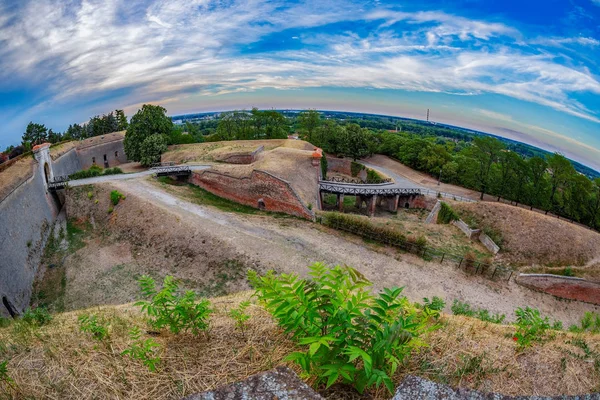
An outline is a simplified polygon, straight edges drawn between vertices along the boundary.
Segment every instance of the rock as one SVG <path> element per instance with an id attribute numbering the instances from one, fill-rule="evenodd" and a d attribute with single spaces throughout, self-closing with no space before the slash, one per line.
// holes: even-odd
<path id="1" fill-rule="evenodd" d="M 591 394 L 575 396 L 559 396 L 555 397 L 533 396 L 519 396 L 515 397 L 492 393 L 485 393 L 472 390 L 459 388 L 455 389 L 447 385 L 437 383 L 418 377 L 409 375 L 403 381 L 397 389 L 395 395 L 392 400 L 410 400 L 414 399 L 433 400 L 600 400 L 600 394 Z"/>
<path id="2" fill-rule="evenodd" d="M 298 377 L 292 370 L 287 367 L 277 367 L 276 369 L 251 376 L 243 381 L 221 387 L 213 391 L 195 394 L 186 397 L 182 400 L 324 400 Z"/>

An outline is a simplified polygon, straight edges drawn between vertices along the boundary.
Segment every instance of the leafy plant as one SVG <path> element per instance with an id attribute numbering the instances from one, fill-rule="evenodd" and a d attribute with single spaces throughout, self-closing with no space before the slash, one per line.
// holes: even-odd
<path id="1" fill-rule="evenodd" d="M 126 355 L 133 359 L 141 360 L 144 365 L 152 372 L 155 372 L 157 366 L 160 362 L 160 357 L 157 355 L 160 345 L 151 338 L 143 340 L 141 331 L 139 327 L 133 327 L 129 333 L 130 339 L 133 341 L 128 348 L 123 351 L 120 355 Z"/>
<path id="2" fill-rule="evenodd" d="M 107 339 L 109 335 L 108 328 L 102 321 L 98 321 L 97 317 L 94 315 L 81 315 L 78 319 L 80 326 L 80 330 L 83 332 L 91 333 L 94 339 L 101 341 Z"/>
<path id="3" fill-rule="evenodd" d="M 245 322 L 250 319 L 250 315 L 245 312 L 248 307 L 252 304 L 248 301 L 243 301 L 245 302 L 241 302 L 237 308 L 234 308 L 229 311 L 228 315 L 235 320 L 237 326 L 241 331 L 244 335 Z"/>
<path id="4" fill-rule="evenodd" d="M 123 194 L 116 190 L 112 190 L 114 191 L 111 191 L 110 196 L 111 201 L 114 206 L 118 205 L 121 199 L 125 199 L 126 198 Z"/>
<path id="5" fill-rule="evenodd" d="M 434 296 L 431 300 L 428 298 L 423 298 L 423 308 L 427 313 L 435 318 L 439 318 L 440 312 L 445 308 L 446 304 L 444 300 L 438 296 Z"/>
<path id="6" fill-rule="evenodd" d="M 296 274 L 283 274 L 276 276 L 272 270 L 262 277 L 254 271 L 249 271 L 248 276 L 259 300 L 276 319 L 281 328 L 307 350 L 293 353 L 288 358 L 301 366 L 305 373 L 315 376 L 318 383 L 325 382 L 328 388 L 339 380 L 354 385 L 360 393 L 369 387 L 385 385 L 392 393 L 394 389 L 391 377 L 410 355 L 412 350 L 426 344 L 418 337 L 428 329 L 429 316 L 412 305 L 405 297 L 401 296 L 402 288 L 385 289 L 375 298 L 367 288 L 372 284 L 357 271 L 347 266 L 337 266 L 331 269 L 319 262 L 310 266 L 312 280 L 300 279 Z"/>
<path id="7" fill-rule="evenodd" d="M 532 346 L 533 342 L 539 342 L 545 339 L 546 330 L 550 329 L 550 323 L 548 317 L 542 318 L 539 310 L 528 307 L 524 309 L 519 307 L 515 312 L 517 319 L 517 330 L 513 339 L 517 342 L 518 347 L 521 349 Z"/>
<path id="8" fill-rule="evenodd" d="M 209 327 L 209 318 L 212 311 L 210 307 L 210 302 L 206 299 L 200 299 L 197 303 L 197 296 L 195 292 L 190 290 L 182 294 L 178 293 L 178 282 L 171 276 L 165 276 L 163 284 L 163 289 L 157 290 L 155 282 L 151 277 L 144 275 L 139 280 L 140 286 L 144 297 L 149 298 L 149 301 L 140 301 L 135 304 L 141 307 L 151 318 L 151 323 L 154 328 L 159 329 L 168 327 L 171 332 L 176 333 L 183 331 L 191 331 L 195 336 Z"/>
<path id="9" fill-rule="evenodd" d="M 573 325 L 569 327 L 569 332 L 579 333 L 583 332 L 600 333 L 600 315 L 593 312 L 586 312 L 580 321 L 580 325 Z"/>
<path id="10" fill-rule="evenodd" d="M 489 322 L 493 323 L 500 324 L 505 320 L 505 315 L 497 313 L 492 315 L 487 309 L 477 309 L 473 307 L 467 302 L 462 302 L 456 299 L 452 303 L 451 310 L 454 315 L 462 315 L 479 319 L 485 322 Z"/>
<path id="11" fill-rule="evenodd" d="M 360 172 L 366 168 L 363 164 L 358 163 L 354 161 L 352 161 L 351 164 L 351 175 L 354 177 L 356 177 Z"/>
<path id="12" fill-rule="evenodd" d="M 437 218 L 437 224 L 448 224 L 461 218 L 458 215 L 448 204 L 444 202 L 440 202 L 441 206 Z"/>
<path id="13" fill-rule="evenodd" d="M 88 199 L 92 199 L 94 194 L 92 191 L 88 191 L 90 192 L 87 192 L 87 195 Z"/>
<path id="14" fill-rule="evenodd" d="M 29 309 L 22 315 L 21 319 L 25 322 L 30 325 L 41 326 L 45 325 L 51 322 L 52 318 L 51 314 L 50 314 L 46 308 L 42 307 L 40 307 L 33 309 Z"/>
<path id="15" fill-rule="evenodd" d="M 0 383 L 5 383 L 9 386 L 14 388 L 14 380 L 9 376 L 8 372 L 8 368 L 7 363 L 8 365 L 8 360 L 5 360 L 0 362 Z"/>

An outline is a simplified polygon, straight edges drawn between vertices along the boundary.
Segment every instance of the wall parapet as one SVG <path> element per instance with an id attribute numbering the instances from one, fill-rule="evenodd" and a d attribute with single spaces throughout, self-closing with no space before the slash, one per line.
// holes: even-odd
<path id="1" fill-rule="evenodd" d="M 597 305 L 600 305 L 600 283 L 591 281 L 581 278 L 549 274 L 519 274 L 519 276 L 515 279 L 516 283 L 529 289 L 549 294 L 559 298 L 580 301 Z"/>
<path id="2" fill-rule="evenodd" d="M 306 206 L 289 182 L 266 171 L 260 170 L 253 170 L 249 176 L 236 177 L 210 169 L 206 170 L 193 172 L 188 181 L 220 197 L 256 208 L 269 211 L 280 212 L 311 220 L 315 218 L 314 212 Z"/>

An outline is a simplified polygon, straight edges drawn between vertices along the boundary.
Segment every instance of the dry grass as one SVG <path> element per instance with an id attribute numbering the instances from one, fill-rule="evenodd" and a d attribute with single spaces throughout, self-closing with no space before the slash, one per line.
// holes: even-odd
<path id="1" fill-rule="evenodd" d="M 158 372 L 152 373 L 139 362 L 119 355 L 129 344 L 127 333 L 132 326 L 147 327 L 137 308 L 130 305 L 102 307 L 56 315 L 50 324 L 41 328 L 29 328 L 21 323 L 13 323 L 10 327 L 0 329 L 0 360 L 8 359 L 8 371 L 15 383 L 13 390 L 4 383 L 0 383 L 0 397 L 68 399 L 108 398 L 155 399 L 177 399 L 191 393 L 209 390 L 285 363 L 282 359 L 297 348 L 282 333 L 263 309 L 254 304 L 248 311 L 252 316 L 243 335 L 226 312 L 249 297 L 249 292 L 229 296 L 212 299 L 216 311 L 211 320 L 211 328 L 208 336 L 175 335 L 165 332 L 152 336 L 161 346 L 161 362 Z M 589 393 L 599 389 L 600 336 L 582 335 L 554 332 L 547 341 L 518 354 L 513 338 L 514 327 L 496 325 L 465 317 L 443 316 L 440 322 L 441 328 L 429 334 L 425 341 L 430 345 L 413 356 L 410 361 L 394 378 L 396 384 L 408 373 L 453 385 L 514 395 L 549 395 Z M 89 335 L 80 331 L 76 318 L 82 314 L 95 314 L 109 323 L 110 341 L 97 342 Z M 345 399 L 362 397 L 347 388 L 338 386 L 333 390 L 321 391 L 328 398 Z M 366 394 L 363 398 L 386 399 L 391 397 L 383 388 Z M 589 349 L 587 356 L 580 343 L 585 343 Z"/>
<path id="2" fill-rule="evenodd" d="M 512 206 L 499 203 L 483 202 L 479 203 L 455 203 L 453 206 L 465 221 L 471 218 L 477 220 L 482 227 L 489 227 L 501 233 L 503 238 L 502 250 L 498 255 L 499 260 L 518 265 L 545 265 L 549 266 L 584 265 L 600 255 L 600 234 L 565 221 L 535 212 Z"/>
<path id="3" fill-rule="evenodd" d="M 50 148 L 50 155 L 53 161 L 54 160 L 55 160 L 77 146 L 79 142 L 75 140 L 59 144 Z"/>
<path id="4" fill-rule="evenodd" d="M 2 200 L 16 188 L 33 175 L 33 167 L 35 163 L 34 158 L 30 155 L 22 158 L 17 161 L 4 170 L 0 172 L 0 201 Z"/>

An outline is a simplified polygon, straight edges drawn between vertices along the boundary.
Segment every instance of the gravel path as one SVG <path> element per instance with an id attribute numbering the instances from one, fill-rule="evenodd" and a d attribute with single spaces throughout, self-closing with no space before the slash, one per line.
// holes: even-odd
<path id="1" fill-rule="evenodd" d="M 508 320 L 514 319 L 514 308 L 528 306 L 539 308 L 543 314 L 562 321 L 567 326 L 578 321 L 585 311 L 600 311 L 599 307 L 583 303 L 558 300 L 551 296 L 531 291 L 513 283 L 492 282 L 479 276 L 469 276 L 450 265 L 427 262 L 408 254 L 400 254 L 391 249 L 367 244 L 355 236 L 343 234 L 309 222 L 293 219 L 285 219 L 223 212 L 214 208 L 195 204 L 165 190 L 149 180 L 138 179 L 113 182 L 114 186 L 128 195 L 151 203 L 197 227 L 226 241 L 240 253 L 261 261 L 261 263 L 285 272 L 296 272 L 302 275 L 306 273 L 306 266 L 315 261 L 321 261 L 331 264 L 345 264 L 355 267 L 374 283 L 376 289 L 393 286 L 405 286 L 405 293 L 412 301 L 422 301 L 423 297 L 441 296 L 446 300 L 448 311 L 453 299 L 465 300 L 475 306 L 506 314 Z"/>
<path id="2" fill-rule="evenodd" d="M 68 181 L 70 187 L 82 186 L 90 184 L 94 184 L 110 182 L 135 179 L 138 178 L 142 178 L 153 174 L 156 172 L 149 169 L 145 171 L 133 173 L 119 174 L 112 175 L 100 176 L 89 178 Z M 203 170 L 211 168 L 211 166 L 203 165 L 197 165 L 195 166 L 189 166 L 191 171 Z"/>

